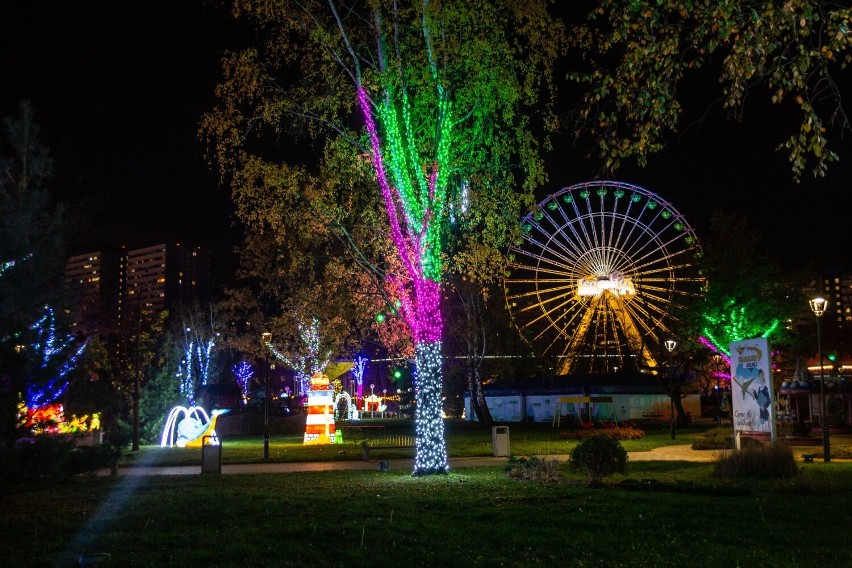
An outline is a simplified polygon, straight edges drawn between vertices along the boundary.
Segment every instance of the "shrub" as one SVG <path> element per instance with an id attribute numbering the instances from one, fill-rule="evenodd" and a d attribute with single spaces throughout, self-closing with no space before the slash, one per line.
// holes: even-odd
<path id="1" fill-rule="evenodd" d="M 544 459 L 534 456 L 529 458 L 523 457 L 519 458 L 511 457 L 510 458 L 505 470 L 510 478 L 528 481 L 550 482 L 559 481 L 562 477 L 559 467 L 559 461 Z"/>
<path id="2" fill-rule="evenodd" d="M 771 445 L 751 446 L 743 447 L 739 450 L 734 450 L 722 453 L 714 464 L 713 477 L 725 479 L 735 479 L 739 477 L 753 477 L 767 479 L 779 479 L 795 477 L 799 472 L 792 451 L 788 446 L 776 443 Z"/>
<path id="3" fill-rule="evenodd" d="M 831 457 L 838 459 L 852 459 L 852 447 L 846 446 L 839 446 L 833 445 L 830 449 L 830 453 Z"/>
<path id="4" fill-rule="evenodd" d="M 734 445 L 733 433 L 731 428 L 719 427 L 710 429 L 692 444 L 692 449 L 699 450 L 726 449 L 731 449 Z"/>
<path id="5" fill-rule="evenodd" d="M 0 492 L 9 485 L 30 482 L 36 480 L 46 480 L 52 483 L 60 482 L 73 475 L 96 472 L 102 469 L 114 467 L 121 452 L 120 447 L 113 445 L 101 445 L 76 447 L 73 439 L 64 436 L 40 435 L 30 439 L 20 440 L 14 447 L 0 449 Z"/>
<path id="6" fill-rule="evenodd" d="M 641 439 L 645 437 L 645 432 L 638 428 L 610 428 L 598 430 L 582 429 L 561 430 L 559 433 L 560 439 L 583 439 L 593 437 L 597 435 L 604 435 L 617 440 L 628 440 Z"/>
<path id="7" fill-rule="evenodd" d="M 575 471 L 580 471 L 586 474 L 593 485 L 598 485 L 605 476 L 618 472 L 622 473 L 626 471 L 627 453 L 618 440 L 606 435 L 598 435 L 582 440 L 570 453 L 570 468 Z"/>

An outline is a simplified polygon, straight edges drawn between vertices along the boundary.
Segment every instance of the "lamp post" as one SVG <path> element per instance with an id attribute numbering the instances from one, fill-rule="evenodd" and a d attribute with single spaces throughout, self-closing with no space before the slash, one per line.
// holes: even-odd
<path id="1" fill-rule="evenodd" d="M 264 461 L 268 461 L 269 457 L 269 438 L 268 415 L 269 393 L 269 352 L 272 336 L 271 332 L 263 332 L 262 339 L 265 355 L 264 380 L 264 402 L 263 406 L 264 418 L 263 445 L 263 457 Z"/>
<path id="2" fill-rule="evenodd" d="M 674 395 L 672 381 L 671 359 L 672 353 L 678 344 L 675 340 L 669 339 L 664 342 L 665 347 L 669 353 L 669 359 L 667 369 L 669 381 L 670 407 L 670 420 L 671 438 L 673 441 L 676 437 L 674 411 Z"/>
<path id="3" fill-rule="evenodd" d="M 719 384 L 719 380 L 717 377 L 714 387 L 715 411 L 715 421 L 717 426 L 721 426 L 720 403 L 721 390 Z M 723 357 L 718 353 L 712 356 L 714 363 L 714 373 L 719 373 L 719 370 L 722 364 Z"/>
<path id="4" fill-rule="evenodd" d="M 823 367 L 823 354 L 821 342 L 820 319 L 827 307 L 827 301 L 823 298 L 819 297 L 809 300 L 809 305 L 816 317 L 817 323 L 817 332 L 820 372 L 820 421 L 822 434 L 823 448 L 823 459 L 825 463 L 830 463 L 830 446 L 829 433 L 826 414 L 825 385 Z"/>

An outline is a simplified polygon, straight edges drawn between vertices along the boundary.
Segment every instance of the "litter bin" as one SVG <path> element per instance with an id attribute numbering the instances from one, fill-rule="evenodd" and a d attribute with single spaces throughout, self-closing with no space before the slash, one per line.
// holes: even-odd
<path id="1" fill-rule="evenodd" d="M 498 457 L 508 457 L 510 454 L 509 426 L 492 426 L 492 448 L 493 456 Z"/>
<path id="2" fill-rule="evenodd" d="M 202 456 L 201 473 L 221 473 L 222 456 L 221 454 L 222 446 L 219 437 L 215 435 L 210 435 L 202 437 Z"/>

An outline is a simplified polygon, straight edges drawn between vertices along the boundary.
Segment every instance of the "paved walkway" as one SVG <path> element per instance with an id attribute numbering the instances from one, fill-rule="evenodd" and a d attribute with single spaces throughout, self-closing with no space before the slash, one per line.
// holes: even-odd
<path id="1" fill-rule="evenodd" d="M 229 474 L 291 473 L 342 470 L 378 470 L 378 459 L 369 461 L 353 461 L 249 464 L 222 464 L 222 474 Z M 629 461 L 678 461 L 709 462 L 715 460 L 716 451 L 693 450 L 690 445 L 677 445 L 657 448 L 644 452 L 629 452 Z M 119 475 L 186 475 L 201 474 L 200 464 L 196 466 L 168 466 L 119 468 Z M 464 458 L 449 458 L 450 470 L 471 467 L 501 467 L 507 464 L 508 459 L 504 457 L 468 457 Z M 393 459 L 388 461 L 390 470 L 413 471 L 413 459 Z M 568 455 L 549 455 L 544 457 L 566 462 Z M 108 475 L 110 471 L 104 470 L 103 474 Z"/>

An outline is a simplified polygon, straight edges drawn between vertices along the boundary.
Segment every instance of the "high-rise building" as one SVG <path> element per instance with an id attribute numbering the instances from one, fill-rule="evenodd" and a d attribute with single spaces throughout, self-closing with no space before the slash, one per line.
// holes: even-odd
<path id="1" fill-rule="evenodd" d="M 118 302 L 119 265 L 117 253 L 105 251 L 96 251 L 70 257 L 66 262 L 64 276 L 67 296 L 74 309 L 74 321 L 77 328 L 84 332 L 103 327 L 110 327 L 116 322 Z"/>
<path id="2" fill-rule="evenodd" d="M 84 332 L 114 328 L 128 318 L 135 318 L 135 313 L 147 320 L 167 309 L 197 301 L 207 301 L 210 296 L 210 257 L 207 251 L 199 247 L 186 247 L 179 244 L 160 244 L 152 246 L 113 253 L 98 251 L 73 256 L 68 259 L 65 270 L 66 291 L 75 310 L 77 326 Z"/>
<path id="3" fill-rule="evenodd" d="M 822 276 L 822 292 L 828 304 L 825 316 L 830 316 L 831 324 L 840 334 L 852 330 L 852 272 L 844 272 L 839 269 L 832 269 L 824 272 Z"/>
<path id="4" fill-rule="evenodd" d="M 178 244 L 161 244 L 138 249 L 129 250 L 123 258 L 121 292 L 120 318 L 132 312 L 137 312 L 147 318 L 183 303 L 190 303 L 195 300 L 204 301 L 210 297 L 209 280 L 210 262 L 209 253 L 199 247 L 185 247 Z"/>
<path id="5" fill-rule="evenodd" d="M 826 353 L 833 353 L 837 356 L 852 352 L 852 272 L 845 272 L 838 268 L 832 268 L 824 270 L 804 291 L 809 299 L 819 296 L 824 298 L 827 302 L 825 313 L 821 318 L 822 344 Z"/>

